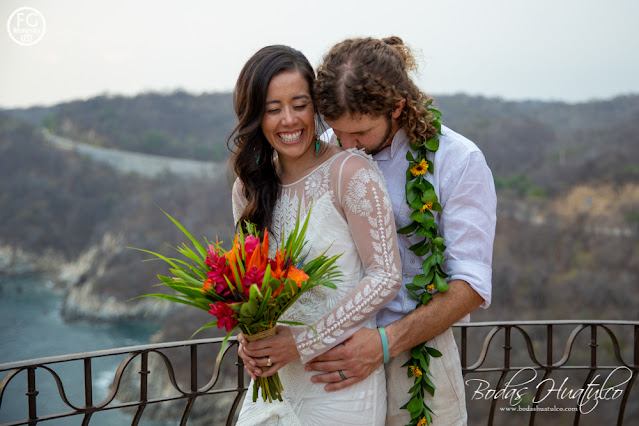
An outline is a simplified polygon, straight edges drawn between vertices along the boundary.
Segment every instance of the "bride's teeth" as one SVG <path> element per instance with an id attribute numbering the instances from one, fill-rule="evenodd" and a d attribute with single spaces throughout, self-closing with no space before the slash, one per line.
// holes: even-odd
<path id="1" fill-rule="evenodd" d="M 300 135 L 301 137 L 302 130 L 301 130 L 294 133 L 290 133 L 284 134 L 286 133 L 280 133 L 279 135 L 281 139 L 287 142 L 293 141 L 299 139 Z"/>

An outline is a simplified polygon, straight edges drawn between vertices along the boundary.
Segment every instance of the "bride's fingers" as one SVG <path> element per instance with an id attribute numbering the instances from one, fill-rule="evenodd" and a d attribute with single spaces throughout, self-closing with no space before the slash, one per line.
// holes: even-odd
<path id="1" fill-rule="evenodd" d="M 243 345 L 239 345 L 238 350 L 238 355 L 243 361 L 245 365 L 245 366 L 249 366 L 253 368 L 257 365 L 254 359 L 247 354 Z"/>
<path id="2" fill-rule="evenodd" d="M 257 378 L 254 371 L 252 367 L 248 366 L 245 363 L 244 368 L 245 370 L 252 380 L 256 380 Z"/>
<path id="3" fill-rule="evenodd" d="M 278 372 L 278 370 L 283 366 L 277 363 L 273 363 L 271 367 L 263 371 L 259 370 L 259 376 L 262 377 L 269 377 L 273 375 Z"/>
<path id="4" fill-rule="evenodd" d="M 269 347 L 268 348 L 254 349 L 248 349 L 250 348 L 245 346 L 243 349 L 244 353 L 250 357 L 255 359 L 258 358 L 265 358 L 265 359 L 273 353 L 274 349 Z"/>

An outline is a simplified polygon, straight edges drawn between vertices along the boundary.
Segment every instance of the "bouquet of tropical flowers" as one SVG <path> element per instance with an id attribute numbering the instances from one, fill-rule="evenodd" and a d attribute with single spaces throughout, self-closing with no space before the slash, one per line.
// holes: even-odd
<path id="1" fill-rule="evenodd" d="M 148 294 L 139 297 L 153 297 L 202 309 L 215 316 L 217 320 L 200 327 L 193 335 L 208 327 L 224 328 L 228 333 L 222 344 L 221 355 L 233 331 L 239 328 L 249 341 L 274 335 L 276 323 L 295 325 L 306 325 L 301 323 L 279 320 L 280 316 L 293 304 L 302 293 L 318 285 L 336 288 L 334 283 L 341 275 L 335 264 L 339 255 L 328 257 L 325 252 L 310 261 L 304 252 L 306 231 L 310 214 L 300 226 L 299 215 L 295 226 L 282 247 L 277 248 L 274 259 L 269 257 L 269 241 L 267 229 L 261 237 L 252 224 L 246 222 L 246 233 L 243 229 L 235 235 L 232 247 L 228 250 L 223 249 L 221 241 L 200 243 L 174 218 L 164 212 L 192 243 L 192 248 L 185 243 L 175 248 L 185 259 L 170 258 L 149 250 L 137 249 L 150 254 L 168 263 L 171 276 L 159 275 L 160 285 L 167 285 L 175 294 Z M 265 401 L 281 400 L 282 385 L 277 373 L 269 378 L 258 377 L 253 389 L 253 401 L 257 401 L 258 389 L 262 388 L 262 396 Z"/>

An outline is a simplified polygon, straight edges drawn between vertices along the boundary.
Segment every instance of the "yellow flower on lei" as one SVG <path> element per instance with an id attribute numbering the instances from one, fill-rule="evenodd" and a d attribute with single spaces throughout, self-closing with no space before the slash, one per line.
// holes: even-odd
<path id="1" fill-rule="evenodd" d="M 423 416 L 417 424 L 417 426 L 424 426 L 426 423 L 426 418 L 424 417 Z"/>
<path id="2" fill-rule="evenodd" d="M 412 374 L 417 377 L 421 376 L 422 374 L 421 370 L 417 367 L 413 366 L 408 367 L 410 368 Z"/>
<path id="3" fill-rule="evenodd" d="M 423 212 L 426 210 L 431 210 L 432 206 L 433 206 L 433 202 L 429 202 L 425 204 L 420 209 L 420 210 L 418 211 Z"/>
<path id="4" fill-rule="evenodd" d="M 414 165 L 410 170 L 411 174 L 416 177 L 416 176 L 425 175 L 429 167 L 429 165 L 423 157 L 420 163 Z"/>

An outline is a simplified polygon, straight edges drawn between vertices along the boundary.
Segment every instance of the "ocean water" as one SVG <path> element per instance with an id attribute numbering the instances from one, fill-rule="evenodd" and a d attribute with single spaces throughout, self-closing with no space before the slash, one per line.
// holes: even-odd
<path id="1" fill-rule="evenodd" d="M 152 334 L 157 331 L 158 326 L 149 322 L 128 322 L 116 323 L 87 321 L 65 322 L 60 315 L 61 295 L 53 291 L 53 284 L 39 277 L 0 278 L 0 364 L 36 358 L 146 344 Z M 28 417 L 26 392 L 27 388 L 26 372 L 21 372 L 8 385 L 2 397 L 0 408 L 0 424 Z M 36 377 L 38 416 L 69 411 L 68 407 L 61 401 L 54 378 L 46 372 L 39 370 Z M 84 406 L 83 383 L 83 365 L 81 361 L 50 366 L 62 379 L 68 400 L 75 406 Z M 106 397 L 116 369 L 123 358 L 117 357 L 95 359 L 92 363 L 93 387 L 93 402 L 97 403 Z M 130 425 L 131 415 L 116 409 L 94 414 L 90 422 L 92 426 Z M 50 426 L 82 424 L 82 416 L 74 416 L 38 424 Z M 143 421 L 139 424 L 151 426 L 163 426 L 171 423 Z M 7 373 L 1 372 L 0 381 L 6 377 Z"/>

